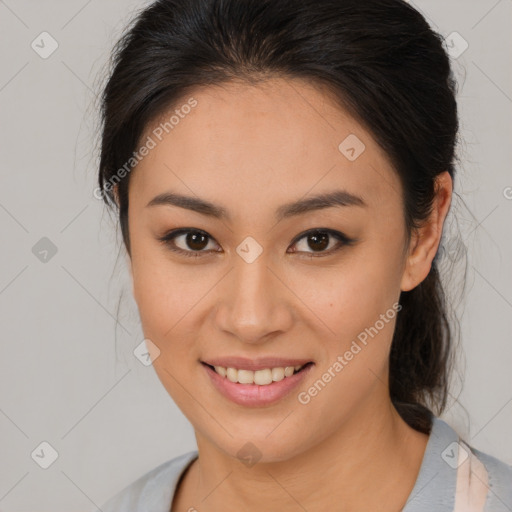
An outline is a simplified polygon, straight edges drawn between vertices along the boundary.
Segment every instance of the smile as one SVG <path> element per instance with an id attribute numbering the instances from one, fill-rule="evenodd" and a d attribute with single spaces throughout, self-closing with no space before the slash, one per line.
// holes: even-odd
<path id="1" fill-rule="evenodd" d="M 293 375 L 301 370 L 306 365 L 295 365 L 297 366 L 292 366 L 269 368 L 253 371 L 252 370 L 238 369 L 230 367 L 226 368 L 221 366 L 214 366 L 213 369 L 222 377 L 226 377 L 230 382 L 244 384 L 270 385 L 274 382 L 278 382 Z"/>
<path id="2" fill-rule="evenodd" d="M 253 407 L 258 407 L 274 404 L 282 399 L 301 383 L 309 372 L 314 366 L 314 362 L 309 362 L 302 365 L 279 367 L 262 368 L 257 370 L 238 369 L 230 367 L 215 366 L 202 362 L 202 366 L 205 370 L 213 386 L 222 396 L 239 405 Z"/>

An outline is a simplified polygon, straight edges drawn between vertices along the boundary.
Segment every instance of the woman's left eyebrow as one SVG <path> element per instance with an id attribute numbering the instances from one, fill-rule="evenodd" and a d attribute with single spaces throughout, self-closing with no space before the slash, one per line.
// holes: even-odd
<path id="1" fill-rule="evenodd" d="M 312 211 L 334 207 L 352 206 L 367 207 L 367 203 L 360 197 L 345 190 L 336 190 L 331 192 L 321 194 L 282 205 L 276 211 L 276 220 L 280 220 Z M 145 207 L 164 205 L 169 206 L 175 206 L 194 211 L 198 213 L 220 219 L 231 220 L 231 216 L 225 208 L 198 197 L 188 196 L 172 192 L 165 192 L 154 197 Z"/>

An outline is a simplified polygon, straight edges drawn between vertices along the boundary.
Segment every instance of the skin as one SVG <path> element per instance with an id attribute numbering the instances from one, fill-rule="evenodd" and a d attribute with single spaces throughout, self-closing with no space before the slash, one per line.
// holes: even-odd
<path id="1" fill-rule="evenodd" d="M 195 509 L 201 512 L 243 510 L 318 511 L 400 510 L 408 499 L 417 477 L 428 438 L 408 426 L 391 405 L 388 387 L 388 358 L 396 316 L 305 406 L 298 401 L 297 393 L 309 389 L 362 332 L 399 301 L 400 291 L 413 289 L 427 276 L 439 244 L 452 193 L 452 181 L 447 171 L 439 176 L 437 196 L 431 216 L 406 246 L 401 185 L 392 165 L 372 136 L 322 89 L 300 80 L 271 79 L 256 86 L 237 82 L 194 89 L 192 96 L 199 102 L 132 171 L 129 193 L 129 224 L 133 289 L 145 335 L 161 350 L 153 365 L 164 387 L 194 427 L 199 455 L 178 484 L 171 512 Z M 302 385 L 276 404 L 253 408 L 234 404 L 216 391 L 199 360 L 228 355 L 255 357 L 270 355 L 305 358 L 316 363 Z M 276 222 L 273 214 L 279 206 L 310 195 L 342 188 L 363 198 L 368 206 L 333 207 L 309 212 Z M 220 220 L 176 206 L 146 206 L 156 195 L 170 191 L 198 197 L 226 208 L 232 220 Z M 171 230 L 182 227 L 204 230 L 209 236 L 201 257 L 191 258 L 174 253 L 157 239 Z M 337 243 L 335 237 L 318 253 L 305 236 L 294 244 L 295 237 L 312 228 L 334 229 L 357 241 L 325 256 Z M 261 245 L 263 253 L 250 265 L 236 253 L 236 247 L 249 235 Z M 365 151 L 354 161 L 349 161 L 337 147 L 351 133 L 365 143 Z M 237 458 L 237 452 L 249 441 L 262 453 L 258 464 L 248 467 Z M 183 250 L 194 251 L 182 236 L 173 241 Z M 146 129 L 145 140 L 157 122 Z"/>

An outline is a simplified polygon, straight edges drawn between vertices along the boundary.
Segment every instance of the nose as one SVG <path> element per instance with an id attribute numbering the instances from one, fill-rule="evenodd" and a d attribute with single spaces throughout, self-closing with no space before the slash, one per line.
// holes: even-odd
<path id="1" fill-rule="evenodd" d="M 250 264 L 240 258 L 234 262 L 235 267 L 229 274 L 220 292 L 220 303 L 216 310 L 216 325 L 220 330 L 230 333 L 243 342 L 253 344 L 266 342 L 272 335 L 285 332 L 291 327 L 293 319 L 292 310 L 291 293 L 286 286 L 286 278 L 268 266 L 268 261 L 262 255 Z"/>

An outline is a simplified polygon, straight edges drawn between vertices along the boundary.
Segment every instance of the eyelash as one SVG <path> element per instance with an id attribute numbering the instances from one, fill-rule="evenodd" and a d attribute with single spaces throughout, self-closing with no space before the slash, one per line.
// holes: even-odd
<path id="1" fill-rule="evenodd" d="M 321 233 L 330 235 L 338 241 L 338 245 L 327 251 L 322 251 L 317 253 L 304 251 L 295 251 L 299 254 L 307 254 L 311 256 L 305 256 L 310 259 L 329 255 L 339 251 L 342 247 L 354 244 L 357 240 L 348 237 L 341 232 L 325 228 L 316 228 L 302 233 L 296 237 L 292 243 L 294 245 L 301 240 L 309 235 Z M 161 237 L 157 238 L 159 242 L 163 243 L 170 250 L 186 257 L 198 258 L 204 256 L 200 253 L 207 253 L 212 251 L 200 251 L 186 250 L 176 247 L 173 241 L 177 236 L 184 234 L 192 233 L 204 235 L 210 240 L 215 240 L 209 234 L 202 230 L 191 228 L 180 228 L 169 232 Z"/>

